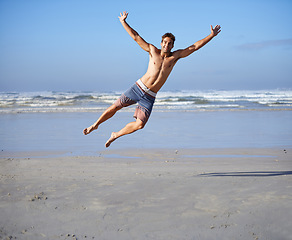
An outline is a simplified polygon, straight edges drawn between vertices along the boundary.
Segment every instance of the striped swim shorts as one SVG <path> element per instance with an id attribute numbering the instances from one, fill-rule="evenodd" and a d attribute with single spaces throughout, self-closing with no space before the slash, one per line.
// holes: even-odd
<path id="1" fill-rule="evenodd" d="M 139 119 L 144 123 L 144 126 L 146 124 L 149 118 L 152 111 L 153 105 L 155 101 L 156 93 L 153 92 L 144 85 L 140 79 L 135 83 L 135 84 L 124 93 L 116 100 L 114 104 L 118 107 L 127 107 L 136 103 L 138 103 L 134 114 L 134 118 Z"/>

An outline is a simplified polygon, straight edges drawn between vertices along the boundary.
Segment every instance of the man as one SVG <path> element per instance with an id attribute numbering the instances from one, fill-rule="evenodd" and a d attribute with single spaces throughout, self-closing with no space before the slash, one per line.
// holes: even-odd
<path id="1" fill-rule="evenodd" d="M 150 58 L 149 60 L 148 69 L 144 76 L 140 79 L 128 90 L 112 105 L 107 109 L 93 125 L 83 130 L 83 133 L 86 135 L 97 129 L 99 125 L 113 116 L 116 112 L 122 108 L 133 104 L 138 103 L 134 116 L 137 120 L 128 124 L 118 132 L 112 132 L 111 136 L 104 146 L 109 147 L 111 143 L 121 136 L 132 133 L 144 127 L 151 113 L 156 94 L 165 83 L 174 66 L 179 59 L 184 58 L 188 56 L 202 47 L 206 44 L 221 31 L 218 24 L 214 29 L 211 24 L 211 34 L 203 39 L 184 49 L 171 52 L 174 45 L 175 38 L 173 34 L 167 33 L 162 36 L 161 49 L 156 48 L 155 46 L 146 42 L 135 30 L 130 27 L 126 21 L 128 13 L 124 11 L 119 17 L 121 23 L 130 36 L 135 40 L 142 49 L 149 53 Z"/>

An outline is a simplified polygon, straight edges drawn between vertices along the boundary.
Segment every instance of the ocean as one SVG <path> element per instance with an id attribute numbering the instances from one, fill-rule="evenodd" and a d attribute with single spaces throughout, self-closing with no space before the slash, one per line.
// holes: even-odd
<path id="1" fill-rule="evenodd" d="M 159 92 L 154 106 L 154 111 L 190 111 L 243 110 L 292 110 L 292 90 L 262 90 L 260 91 L 179 91 Z M 120 96 L 122 92 L 20 92 L 0 92 L 0 113 L 25 113 L 48 112 L 92 112 L 103 111 L 109 106 Z"/>
<path id="2" fill-rule="evenodd" d="M 159 92 L 150 118 L 145 128 L 130 135 L 121 137 L 112 144 L 110 149 L 122 149 L 126 148 L 145 149 L 167 148 L 174 151 L 183 148 L 292 148 L 292 90 L 229 91 L 195 91 L 187 90 L 180 91 Z M 96 155 L 105 150 L 104 144 L 110 136 L 111 132 L 119 130 L 132 120 L 135 106 L 131 106 L 120 111 L 111 119 L 101 125 L 98 130 L 86 136 L 82 132 L 84 128 L 93 124 L 103 111 L 117 99 L 122 92 L 1 92 L 0 97 L 0 152 L 57 151 L 72 152 L 78 154 Z"/>

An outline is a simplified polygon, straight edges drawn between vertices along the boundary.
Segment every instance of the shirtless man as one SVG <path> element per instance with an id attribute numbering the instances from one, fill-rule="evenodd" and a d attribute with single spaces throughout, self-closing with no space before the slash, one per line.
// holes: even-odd
<path id="1" fill-rule="evenodd" d="M 218 24 L 214 29 L 211 24 L 211 34 L 203 39 L 184 49 L 171 52 L 171 51 L 174 46 L 175 37 L 171 33 L 167 33 L 162 36 L 161 49 L 156 48 L 155 46 L 146 42 L 134 29 L 130 27 L 126 21 L 128 13 L 124 11 L 119 17 L 121 23 L 130 36 L 135 40 L 142 49 L 149 53 L 149 60 L 148 69 L 144 76 L 140 79 L 128 90 L 112 105 L 105 111 L 93 125 L 83 130 L 83 133 L 86 135 L 97 129 L 99 125 L 113 116 L 116 112 L 122 108 L 133 104 L 138 103 L 134 116 L 137 120 L 128 124 L 118 132 L 112 132 L 111 136 L 104 146 L 109 147 L 111 143 L 121 136 L 132 133 L 144 127 L 151 113 L 156 94 L 161 88 L 163 86 L 177 61 L 188 56 L 202 47 L 206 44 L 221 31 Z"/>

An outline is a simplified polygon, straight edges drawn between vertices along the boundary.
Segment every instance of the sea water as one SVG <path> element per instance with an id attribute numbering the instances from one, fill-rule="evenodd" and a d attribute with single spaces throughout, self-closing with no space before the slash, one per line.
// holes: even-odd
<path id="1" fill-rule="evenodd" d="M 169 148 L 173 149 L 186 148 L 218 148 L 251 147 L 257 148 L 268 147 L 292 147 L 292 90 L 271 90 L 269 91 L 185 91 L 159 92 L 150 119 L 144 129 L 128 136 L 123 136 L 111 145 L 110 149 L 133 148 Z M 105 150 L 104 144 L 110 136 L 112 131 L 117 131 L 133 120 L 134 106 L 124 109 L 116 114 L 113 118 L 101 125 L 98 130 L 86 136 L 82 134 L 83 129 L 94 123 L 101 113 L 119 97 L 120 92 L 105 93 L 91 92 L 34 92 L 18 93 L 0 93 L 0 151 L 62 151 L 93 152 Z"/>
<path id="2" fill-rule="evenodd" d="M 261 90 L 259 91 L 179 91 L 159 92 L 155 101 L 154 110 L 163 111 L 176 111 L 223 110 L 232 110 L 236 109 L 257 110 L 278 109 L 282 110 L 292 109 L 292 90 Z M 0 113 L 46 112 L 90 112 L 103 111 L 119 97 L 122 92 L 20 92 L 0 92 Z"/>

